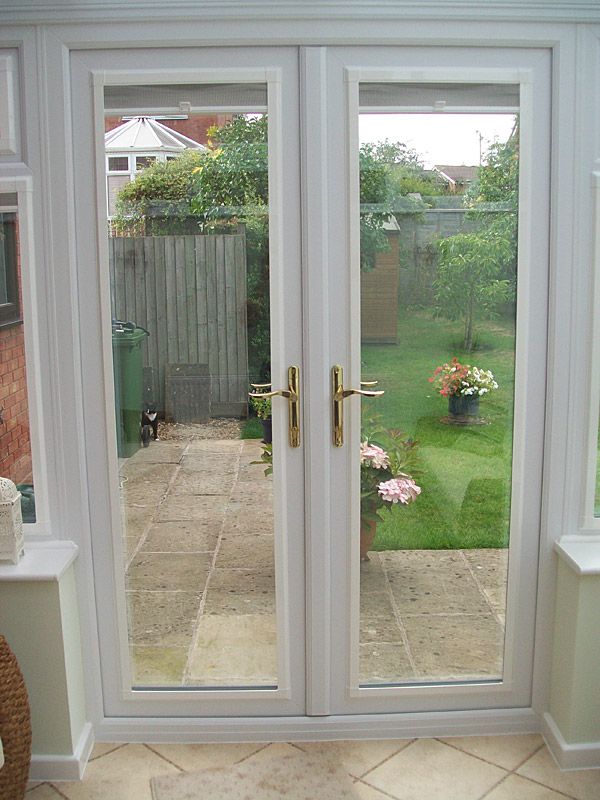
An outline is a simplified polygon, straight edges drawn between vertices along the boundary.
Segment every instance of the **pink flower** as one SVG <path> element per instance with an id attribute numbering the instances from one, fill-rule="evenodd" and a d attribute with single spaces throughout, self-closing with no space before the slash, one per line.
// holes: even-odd
<path id="1" fill-rule="evenodd" d="M 367 464 L 376 469 L 380 469 L 389 467 L 389 458 L 386 452 L 380 446 L 369 444 L 367 440 L 360 445 L 360 460 L 361 464 Z"/>
<path id="2" fill-rule="evenodd" d="M 413 479 L 408 476 L 401 473 L 398 477 L 389 480 L 378 485 L 378 492 L 384 501 L 389 502 L 394 504 L 399 502 L 407 505 L 414 501 L 421 492 L 421 488 L 417 485 Z"/>

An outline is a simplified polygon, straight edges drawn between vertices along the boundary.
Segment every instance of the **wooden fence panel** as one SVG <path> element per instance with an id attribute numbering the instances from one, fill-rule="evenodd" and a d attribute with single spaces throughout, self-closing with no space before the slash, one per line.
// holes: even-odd
<path id="1" fill-rule="evenodd" d="M 147 330 L 150 335 L 143 347 L 144 366 L 152 369 L 154 376 L 154 398 L 160 412 L 165 409 L 165 369 L 167 364 L 207 364 L 212 388 L 211 407 L 213 416 L 243 415 L 247 407 L 248 371 L 246 301 L 246 262 L 245 239 L 243 234 L 207 236 L 192 235 L 128 238 L 115 237 L 109 238 L 109 263 L 113 317 L 133 322 Z"/>

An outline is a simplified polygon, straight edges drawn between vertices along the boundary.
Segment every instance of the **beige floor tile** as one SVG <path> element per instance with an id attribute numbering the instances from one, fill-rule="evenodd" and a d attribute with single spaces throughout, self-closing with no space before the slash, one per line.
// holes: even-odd
<path id="1" fill-rule="evenodd" d="M 153 776 L 164 774 L 178 774 L 179 770 L 143 745 L 130 744 L 88 764 L 83 782 L 64 782 L 59 784 L 60 791 L 70 800 L 151 800 L 149 781 Z"/>
<path id="2" fill-rule="evenodd" d="M 422 739 L 412 743 L 383 764 L 364 776 L 364 781 L 400 800 L 413 800 L 417 798 L 425 800 L 477 800 L 503 778 L 505 771 L 452 748 L 438 741 Z"/>
<path id="3" fill-rule="evenodd" d="M 504 780 L 485 797 L 485 800 L 565 800 L 565 795 L 556 792 L 549 788 L 515 775 L 510 775 Z"/>
<path id="4" fill-rule="evenodd" d="M 335 762 L 343 767 L 352 777 L 360 777 L 394 754 L 398 752 L 409 744 L 411 740 L 376 740 L 372 741 L 343 741 L 321 742 L 296 742 L 297 746 L 308 753 L 315 753 L 328 754 Z"/>
<path id="5" fill-rule="evenodd" d="M 254 743 L 226 744 L 154 744 L 148 745 L 151 749 L 182 769 L 191 772 L 209 768 L 216 768 L 229 766 L 245 759 L 263 749 L 266 745 Z"/>
<path id="6" fill-rule="evenodd" d="M 374 788 L 360 781 L 356 781 L 353 785 L 354 792 L 360 800 L 390 800 L 390 794 L 385 794 Z"/>
<path id="7" fill-rule="evenodd" d="M 61 795 L 50 784 L 44 783 L 36 786 L 31 789 L 28 789 L 25 796 L 27 800 L 61 800 Z"/>
<path id="8" fill-rule="evenodd" d="M 119 748 L 125 746 L 121 743 L 108 743 L 96 742 L 94 745 L 91 756 L 90 757 L 90 761 L 103 756 Z"/>
<path id="9" fill-rule="evenodd" d="M 276 743 L 272 743 L 260 749 L 254 754 L 247 759 L 248 762 L 267 761 L 270 759 L 297 755 L 301 752 L 298 747 L 288 743 L 278 742 Z"/>
<path id="10" fill-rule="evenodd" d="M 543 748 L 517 770 L 518 774 L 543 784 L 557 791 L 568 795 L 578 800 L 597 800 L 600 796 L 600 769 L 571 771 L 559 771 L 547 748 Z"/>
<path id="11" fill-rule="evenodd" d="M 454 737 L 440 740 L 449 745 L 476 756 L 506 769 L 514 770 L 533 754 L 543 743 L 542 737 L 536 733 L 526 735 L 484 736 L 462 737 Z"/>

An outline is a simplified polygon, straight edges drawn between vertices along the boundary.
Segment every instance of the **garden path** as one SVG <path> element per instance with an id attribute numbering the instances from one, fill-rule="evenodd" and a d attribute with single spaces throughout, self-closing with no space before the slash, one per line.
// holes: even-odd
<path id="1" fill-rule="evenodd" d="M 129 634 L 135 685 L 276 685 L 276 631 L 272 479 L 265 477 L 262 465 L 251 464 L 260 457 L 260 442 L 253 440 L 203 440 L 155 442 L 121 464 L 121 477 Z M 506 573 L 506 550 L 390 551 L 371 554 L 371 560 L 361 564 L 360 680 L 371 683 L 500 677 L 502 670 Z"/>

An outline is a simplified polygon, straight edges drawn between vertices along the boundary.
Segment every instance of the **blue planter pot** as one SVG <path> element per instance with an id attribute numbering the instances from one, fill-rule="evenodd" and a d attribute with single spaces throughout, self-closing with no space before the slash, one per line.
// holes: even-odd
<path id="1" fill-rule="evenodd" d="M 479 417 L 479 404 L 480 398 L 478 395 L 470 396 L 463 396 L 453 395 L 448 398 L 449 404 L 449 412 L 450 416 L 459 417 Z"/>

